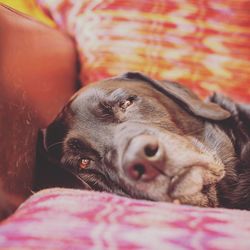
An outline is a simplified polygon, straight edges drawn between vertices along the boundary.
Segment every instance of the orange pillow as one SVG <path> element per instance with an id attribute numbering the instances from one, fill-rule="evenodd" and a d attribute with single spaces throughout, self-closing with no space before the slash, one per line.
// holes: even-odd
<path id="1" fill-rule="evenodd" d="M 92 0 L 73 1 L 65 0 L 39 0 L 38 2 L 48 11 L 60 27 L 68 32 L 75 38 L 79 53 L 82 66 L 81 77 L 84 83 L 92 82 L 107 77 L 120 74 L 126 71 L 140 71 L 156 79 L 168 79 L 180 82 L 190 87 L 203 97 L 213 91 L 222 92 L 239 100 L 250 101 L 250 44 L 249 40 L 250 34 L 250 0 L 209 0 L 205 1 L 177 0 L 160 1 L 156 0 L 104 0 L 100 1 Z"/>

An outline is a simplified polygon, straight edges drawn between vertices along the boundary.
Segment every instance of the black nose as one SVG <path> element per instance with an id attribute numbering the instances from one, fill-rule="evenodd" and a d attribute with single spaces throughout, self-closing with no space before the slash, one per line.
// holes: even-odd
<path id="1" fill-rule="evenodd" d="M 129 144 L 124 154 L 123 161 L 123 165 L 125 172 L 128 176 L 130 178 L 134 180 L 148 181 L 152 180 L 160 174 L 164 164 L 165 157 L 163 147 L 156 137 L 149 135 L 141 135 L 132 139 Z"/>

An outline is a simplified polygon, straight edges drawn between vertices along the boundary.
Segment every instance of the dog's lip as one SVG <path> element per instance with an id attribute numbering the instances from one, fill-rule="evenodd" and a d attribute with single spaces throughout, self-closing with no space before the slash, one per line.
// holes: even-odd
<path id="1" fill-rule="evenodd" d="M 169 197 L 173 199 L 178 199 L 179 197 L 188 196 L 195 194 L 201 191 L 203 187 L 203 179 L 202 170 L 200 166 L 192 166 L 183 169 L 177 174 L 171 177 L 167 192 Z"/>
<path id="2" fill-rule="evenodd" d="M 171 176 L 169 185 L 167 189 L 167 195 L 173 200 L 178 199 L 182 197 L 189 197 L 198 193 L 202 191 L 204 187 L 204 186 L 213 185 L 217 183 L 222 179 L 224 175 L 224 171 L 220 171 L 217 173 L 211 170 L 211 169 L 208 165 L 198 164 L 194 164 L 191 166 L 189 166 L 182 169 L 176 174 L 173 176 Z"/>

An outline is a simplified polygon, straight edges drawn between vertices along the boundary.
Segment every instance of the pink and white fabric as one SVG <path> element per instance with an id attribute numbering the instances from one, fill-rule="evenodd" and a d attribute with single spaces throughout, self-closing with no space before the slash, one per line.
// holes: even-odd
<path id="1" fill-rule="evenodd" d="M 34 195 L 19 208 L 13 216 L 1 223 L 0 228 L 0 249 L 12 250 L 35 249 L 51 249 L 56 250 L 81 249 L 108 249 L 112 250 L 121 249 L 137 250 L 146 249 L 162 250 L 173 249 L 238 249 L 250 249 L 250 212 L 237 210 L 204 208 L 164 203 L 159 203 L 125 198 L 110 194 L 80 190 L 62 189 L 57 188 L 42 191 Z"/>

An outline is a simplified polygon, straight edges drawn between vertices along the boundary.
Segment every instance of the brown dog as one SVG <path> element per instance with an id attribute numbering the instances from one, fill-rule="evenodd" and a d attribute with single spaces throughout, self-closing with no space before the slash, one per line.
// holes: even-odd
<path id="1" fill-rule="evenodd" d="M 87 86 L 76 93 L 51 125 L 44 132 L 44 148 L 47 155 L 56 165 L 54 169 L 64 169 L 77 178 L 83 188 L 110 192 L 129 197 L 159 201 L 173 201 L 177 200 L 182 203 L 203 206 L 219 206 L 250 209 L 250 140 L 250 106 L 235 103 L 226 98 L 216 95 L 206 102 L 201 101 L 195 94 L 178 84 L 166 81 L 162 82 L 153 80 L 139 73 L 131 72 L 121 76 L 109 79 Z"/>

